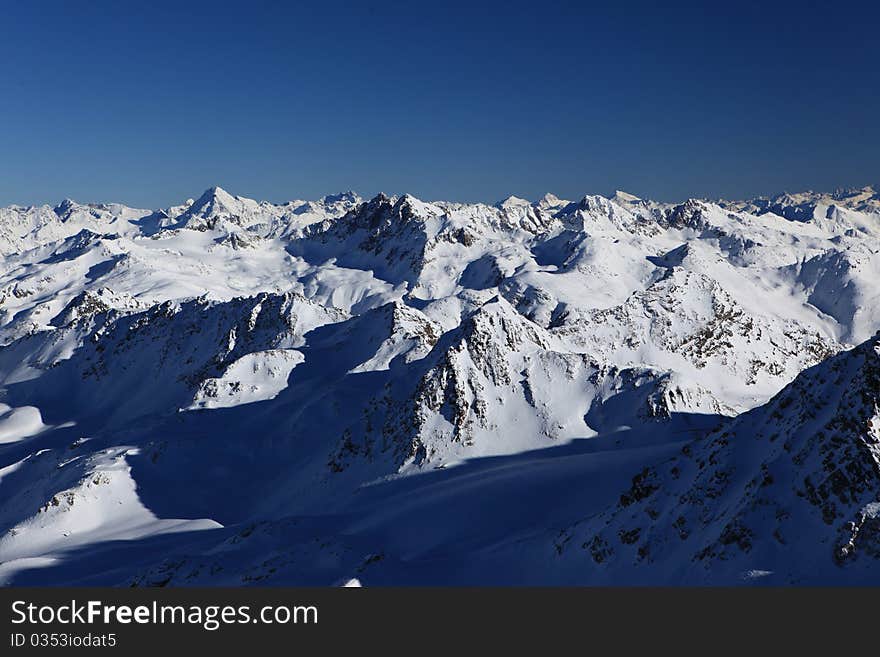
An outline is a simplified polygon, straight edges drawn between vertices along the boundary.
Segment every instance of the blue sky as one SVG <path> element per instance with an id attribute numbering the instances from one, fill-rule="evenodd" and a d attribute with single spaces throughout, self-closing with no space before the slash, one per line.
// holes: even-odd
<path id="1" fill-rule="evenodd" d="M 275 201 L 316 197 L 352 188 L 363 195 L 409 192 L 426 199 L 496 200 L 512 194 L 533 199 L 548 191 L 570 198 L 618 189 L 669 201 L 691 196 L 740 197 L 810 188 L 824 189 L 880 183 L 880 10 L 868 3 L 585 3 L 527 2 L 406 3 L 34 2 L 0 1 L 0 205 L 56 202 L 64 197 L 156 207 L 178 202 L 216 184 L 238 194 Z"/>

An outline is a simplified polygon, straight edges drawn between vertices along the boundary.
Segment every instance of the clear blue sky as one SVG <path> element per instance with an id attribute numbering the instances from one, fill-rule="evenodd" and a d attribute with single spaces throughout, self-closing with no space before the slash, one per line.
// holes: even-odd
<path id="1" fill-rule="evenodd" d="M 0 0 L 0 205 L 56 202 L 65 197 L 155 207 L 176 203 L 216 183 L 234 193 L 273 201 L 316 197 L 350 188 L 363 194 L 409 192 L 426 199 L 496 200 L 511 194 L 534 199 L 548 190 L 567 198 L 619 189 L 669 201 L 691 196 L 740 197 L 809 188 L 823 189 L 880 182 L 880 12 L 875 3 L 811 2 L 602 3 L 510 2 L 227 3 L 221 2 L 55 2 Z"/>

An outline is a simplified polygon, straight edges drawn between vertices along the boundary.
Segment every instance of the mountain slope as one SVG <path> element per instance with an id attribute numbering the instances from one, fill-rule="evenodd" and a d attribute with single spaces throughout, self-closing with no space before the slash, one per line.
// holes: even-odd
<path id="1" fill-rule="evenodd" d="M 860 583 L 875 581 L 880 573 L 880 426 L 880 334 L 853 350 L 838 355 L 806 371 L 767 404 L 739 416 L 718 431 L 684 445 L 676 457 L 640 470 L 612 508 L 566 530 L 564 539 L 572 551 L 584 550 L 598 581 L 635 581 L 704 583 L 735 582 L 737 578 L 762 577 L 775 584 Z"/>

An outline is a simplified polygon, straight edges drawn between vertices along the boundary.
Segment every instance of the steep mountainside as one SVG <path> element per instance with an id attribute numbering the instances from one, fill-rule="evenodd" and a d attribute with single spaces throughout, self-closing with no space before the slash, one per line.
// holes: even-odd
<path id="1" fill-rule="evenodd" d="M 880 334 L 853 349 L 805 371 L 767 404 L 740 415 L 717 431 L 685 444 L 674 458 L 639 470 L 614 506 L 563 532 L 560 543 L 588 555 L 597 580 L 705 583 L 746 578 L 766 578 L 774 584 L 873 582 L 880 553 Z"/>

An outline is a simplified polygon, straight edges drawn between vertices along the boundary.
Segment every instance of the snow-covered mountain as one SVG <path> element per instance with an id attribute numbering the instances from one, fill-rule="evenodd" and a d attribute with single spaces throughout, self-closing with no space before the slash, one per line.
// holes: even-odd
<path id="1" fill-rule="evenodd" d="M 621 578 L 638 581 L 701 583 L 765 577 L 777 584 L 829 582 L 853 584 L 876 581 L 876 562 L 880 554 L 880 333 L 868 341 L 803 372 L 769 403 L 742 414 L 706 436 L 683 445 L 678 455 L 640 470 L 615 505 L 565 530 L 558 544 L 586 553 L 595 566 L 595 580 L 621 583 Z"/>
<path id="2" fill-rule="evenodd" d="M 567 201 L 548 194 L 534 203 L 514 196 L 493 205 L 422 201 L 408 195 L 364 200 L 350 192 L 313 201 L 257 202 L 214 187 L 176 207 L 154 210 L 65 201 L 57 206 L 0 208 L 0 581 L 8 583 L 214 584 L 453 583 L 614 583 L 855 582 L 880 580 L 875 519 L 880 502 L 877 334 L 880 324 L 880 196 L 870 188 L 743 201 L 659 203 L 622 192 Z"/>

